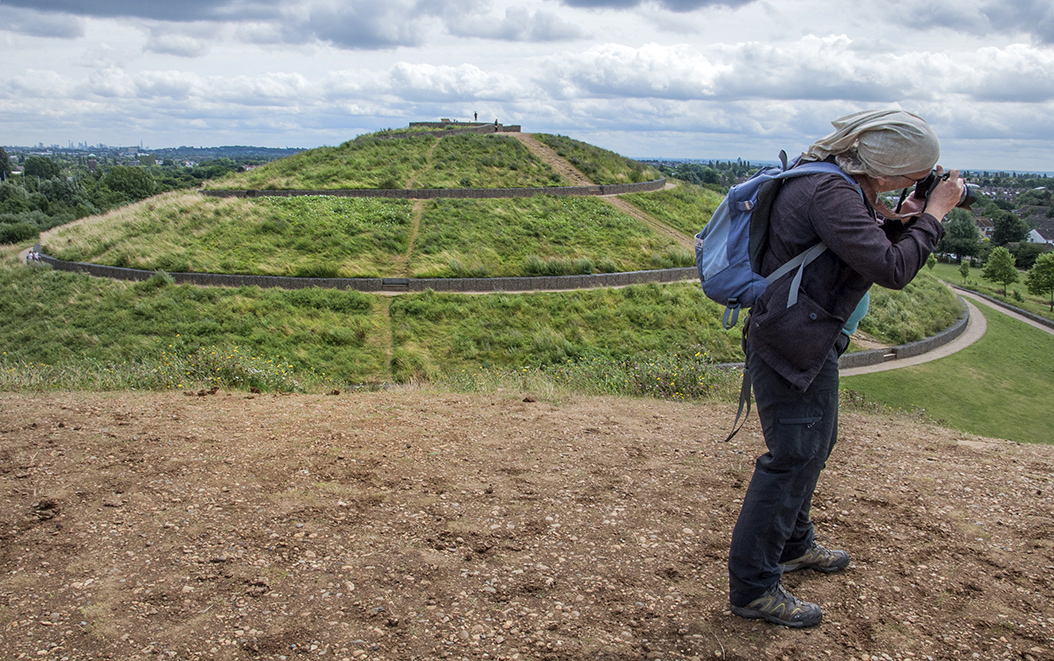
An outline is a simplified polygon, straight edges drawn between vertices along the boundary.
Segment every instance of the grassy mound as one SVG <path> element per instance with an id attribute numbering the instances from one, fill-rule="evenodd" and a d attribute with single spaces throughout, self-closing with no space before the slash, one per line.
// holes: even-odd
<path id="1" fill-rule="evenodd" d="M 695 257 L 671 235 L 652 228 L 662 224 L 688 237 L 704 224 L 720 200 L 712 191 L 684 184 L 674 189 L 625 197 L 656 222 L 644 223 L 598 198 L 541 196 L 495 200 L 408 200 L 327 197 L 222 199 L 173 192 L 51 231 L 41 238 L 46 252 L 59 258 L 159 271 L 149 282 L 131 284 L 17 265 L 10 249 L 0 268 L 0 285 L 9 295 L 0 300 L 0 346 L 4 347 L 1 388 L 119 388 L 251 387 L 281 390 L 308 390 L 349 384 L 441 380 L 467 388 L 497 376 L 533 370 L 545 380 L 591 391 L 691 398 L 711 395 L 719 372 L 713 364 L 740 360 L 739 331 L 721 329 L 720 308 L 703 297 L 696 283 L 637 286 L 613 290 L 472 296 L 429 292 L 395 297 L 316 289 L 294 291 L 176 286 L 164 271 L 335 277 L 443 277 L 548 275 L 630 271 L 693 265 Z M 437 136 L 423 131 L 407 139 L 367 136 L 337 147 L 314 150 L 212 183 L 233 188 L 322 188 L 426 186 L 546 186 L 564 182 L 518 140 L 500 135 Z M 903 294 L 875 295 L 875 311 L 863 327 L 872 335 L 898 342 L 928 335 L 948 326 L 959 313 L 952 297 L 934 278 L 924 277 Z M 659 174 L 615 154 L 563 136 L 537 136 L 599 184 L 655 179 Z"/>
<path id="2" fill-rule="evenodd" d="M 192 192 L 163 195 L 61 228 L 41 238 L 45 251 L 61 259 L 149 270 L 235 274 L 334 277 L 481 277 L 584 274 L 690 266 L 695 258 L 670 237 L 617 210 L 600 199 L 541 196 L 505 199 L 411 201 L 381 198 L 341 198 L 318 196 L 233 199 L 209 198 Z M 250 170 L 207 182 L 210 189 L 320 190 L 350 188 L 442 188 L 549 187 L 568 183 L 517 139 L 504 135 L 463 134 L 441 137 L 434 131 L 417 131 L 396 138 L 382 134 L 366 135 L 338 146 L 311 150 Z M 560 136 L 540 136 L 603 184 L 657 178 L 659 173 L 614 153 Z M 712 206 L 713 192 L 684 185 L 649 202 L 646 195 L 633 195 L 636 205 L 673 227 L 693 227 Z"/>
<path id="3" fill-rule="evenodd" d="M 242 173 L 235 173 L 206 183 L 208 189 L 315 190 L 341 189 L 472 188 L 540 187 L 568 185 L 557 173 L 527 150 L 520 141 L 507 136 L 464 134 L 440 138 L 430 132 L 408 137 L 386 138 L 377 135 L 363 136 L 336 147 L 324 147 L 303 152 Z"/>

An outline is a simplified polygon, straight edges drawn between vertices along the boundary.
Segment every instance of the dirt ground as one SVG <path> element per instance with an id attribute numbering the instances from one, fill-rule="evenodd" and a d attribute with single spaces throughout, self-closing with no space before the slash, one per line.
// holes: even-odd
<path id="1" fill-rule="evenodd" d="M 1054 448 L 972 437 L 893 415 L 843 414 L 841 439 L 816 492 L 814 515 L 823 543 L 849 550 L 854 562 L 844 574 L 795 573 L 784 578 L 791 591 L 824 607 L 824 623 L 809 630 L 792 630 L 732 616 L 727 609 L 726 555 L 730 532 L 762 442 L 755 420 L 731 443 L 722 442 L 734 412 L 731 407 L 611 398 L 553 399 L 537 394 L 453 395 L 410 390 L 288 397 L 245 393 L 0 394 L 0 659 L 603 659 L 1054 659 Z"/>

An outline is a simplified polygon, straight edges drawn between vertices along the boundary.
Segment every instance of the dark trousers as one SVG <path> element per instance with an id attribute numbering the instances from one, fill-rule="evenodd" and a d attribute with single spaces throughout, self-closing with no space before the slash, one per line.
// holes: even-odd
<path id="1" fill-rule="evenodd" d="M 747 342 L 746 356 L 757 408 L 768 452 L 758 458 L 732 537 L 729 559 L 730 603 L 736 606 L 746 606 L 781 579 L 780 564 L 801 556 L 812 546 L 815 536 L 810 516 L 811 501 L 816 483 L 836 440 L 838 408 L 838 355 L 843 346 L 833 347 L 820 373 L 805 392 L 798 390 L 754 355 Z"/>

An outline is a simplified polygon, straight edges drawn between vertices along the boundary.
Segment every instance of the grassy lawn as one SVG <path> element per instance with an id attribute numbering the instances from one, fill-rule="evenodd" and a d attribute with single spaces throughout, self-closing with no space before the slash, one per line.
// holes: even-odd
<path id="1" fill-rule="evenodd" d="M 618 272 L 694 265 L 694 256 L 679 248 L 675 242 L 597 198 L 538 196 L 497 200 L 438 200 L 427 203 L 411 261 L 411 272 L 416 277 L 468 277 L 555 275 L 601 272 Z"/>
<path id="2" fill-rule="evenodd" d="M 958 271 L 958 265 L 950 264 L 937 264 L 933 270 L 934 275 L 954 285 L 992 297 L 1033 313 L 1049 318 L 1054 320 L 1054 314 L 1050 309 L 1050 301 L 1049 297 L 1030 295 L 1025 284 L 1026 272 L 1019 271 L 1019 282 L 1010 285 L 1007 289 L 1007 295 L 1003 296 L 1003 286 L 983 279 L 981 268 L 971 268 L 966 282 Z"/>
<path id="3" fill-rule="evenodd" d="M 354 382 L 387 379 L 388 326 L 380 298 L 356 292 L 315 289 L 287 291 L 255 288 L 205 288 L 172 284 L 160 275 L 141 283 L 126 283 L 16 264 L 7 256 L 0 265 L 0 342 L 5 388 L 36 383 L 38 387 L 159 389 L 210 384 L 213 378 L 224 377 L 224 388 L 267 377 L 269 389 L 278 388 L 276 377 L 309 382 L 315 375 Z"/>
<path id="4" fill-rule="evenodd" d="M 488 136 L 471 134 L 443 137 L 432 154 L 430 162 L 431 168 L 421 175 L 413 188 L 505 188 L 559 186 L 568 184 L 554 170 L 533 155 L 519 140 L 506 136 Z"/>
<path id="5" fill-rule="evenodd" d="M 706 355 L 708 362 L 740 361 L 739 330 L 726 331 L 721 328 L 719 307 L 705 298 L 697 285 L 687 283 L 667 285 L 643 285 L 624 288 L 536 294 L 503 294 L 484 296 L 427 293 L 393 299 L 390 311 L 395 352 L 422 375 L 430 377 L 479 368 L 516 368 L 558 365 L 598 357 L 616 360 L 634 360 L 646 354 L 677 352 Z"/>
<path id="6" fill-rule="evenodd" d="M 1051 424 L 1050 413 L 1054 408 L 1054 361 L 1054 336 L 1013 319 L 984 305 L 977 305 L 989 323 L 987 333 L 979 342 L 946 358 L 916 366 L 877 373 L 842 378 L 842 387 L 856 391 L 873 401 L 904 410 L 921 409 L 927 416 L 951 427 L 975 434 L 1024 442 L 1054 443 L 1054 428 Z"/>
<path id="7" fill-rule="evenodd" d="M 624 157 L 618 154 L 565 136 L 537 133 L 534 137 L 550 147 L 574 166 L 594 183 L 602 185 L 632 183 L 659 179 L 663 175 L 653 168 Z"/>
<path id="8" fill-rule="evenodd" d="M 681 182 L 676 188 L 649 193 L 624 194 L 623 198 L 658 220 L 690 236 L 697 234 L 710 219 L 724 197 L 720 194 L 708 189 Z"/>
<path id="9" fill-rule="evenodd" d="M 58 228 L 42 240 L 46 252 L 61 259 L 151 270 L 329 277 L 380 277 L 393 274 L 395 260 L 407 251 L 411 225 L 411 202 L 376 198 L 343 198 L 319 196 L 286 198 L 228 199 L 208 198 L 195 193 L 173 193 L 153 198 L 80 223 Z"/>
<path id="10" fill-rule="evenodd" d="M 410 248 L 412 206 L 409 201 L 378 198 L 345 198 L 321 196 L 232 199 L 209 198 L 193 193 L 170 193 L 57 229 L 41 239 L 47 253 L 61 259 L 148 270 L 327 277 L 381 277 L 405 275 L 399 264 Z M 497 200 L 435 200 L 426 202 L 419 232 L 408 258 L 412 277 L 470 277 L 556 275 L 644 270 L 694 265 L 694 256 L 670 239 L 597 198 L 540 196 Z"/>
<path id="11" fill-rule="evenodd" d="M 364 136 L 335 147 L 323 147 L 302 152 L 246 172 L 232 174 L 206 183 L 206 188 L 222 189 L 306 189 L 373 188 L 402 188 L 428 166 L 428 153 L 439 139 L 431 134 L 423 134 L 418 137 L 387 140 Z"/>
<path id="12" fill-rule="evenodd" d="M 615 394 L 682 399 L 735 396 L 736 380 L 714 364 L 741 360 L 739 328 L 725 332 L 720 326 L 721 308 L 704 298 L 696 282 L 536 294 L 469 295 L 426 293 L 390 297 L 347 291 L 313 289 L 205 288 L 174 284 L 161 273 L 144 283 L 127 283 L 24 266 L 15 262 L 16 247 L 8 247 L 0 261 L 0 389 L 194 389 L 216 385 L 224 388 L 322 392 L 364 384 L 426 380 L 454 389 L 518 388 L 544 392 Z M 900 318 L 882 310 L 917 309 L 912 321 L 925 320 L 933 332 L 948 325 L 937 313 L 939 294 L 951 295 L 934 277 L 918 278 L 918 290 L 876 296 L 875 318 Z M 997 374 L 1013 361 L 999 355 L 979 368 Z M 988 399 L 965 398 L 968 413 L 991 410 Z M 917 387 L 924 394 L 942 391 L 928 384 Z M 1042 361 L 1020 361 L 1023 370 Z M 930 414 L 952 420 L 957 413 L 937 414 Z M 1050 355 L 1049 345 L 1033 354 Z M 986 375 L 972 380 L 992 383 Z M 999 411 L 1010 406 L 999 400 Z"/>
<path id="13" fill-rule="evenodd" d="M 871 302 L 869 311 L 860 324 L 860 330 L 875 338 L 880 338 L 892 344 L 903 344 L 923 339 L 951 326 L 960 316 L 962 309 L 958 301 L 941 281 L 925 269 L 902 290 L 895 291 L 876 286 L 871 287 Z"/>

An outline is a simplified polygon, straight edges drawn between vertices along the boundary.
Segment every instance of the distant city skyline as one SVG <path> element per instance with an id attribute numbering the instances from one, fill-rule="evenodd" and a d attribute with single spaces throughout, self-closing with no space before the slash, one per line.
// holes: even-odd
<path id="1" fill-rule="evenodd" d="M 71 146 L 67 145 L 37 143 L 37 145 L 0 145 L 10 153 L 16 153 L 20 150 L 54 151 L 73 150 L 79 151 L 104 150 L 125 150 L 134 149 L 145 155 L 154 151 L 181 150 L 215 150 L 227 147 L 241 147 L 262 149 L 305 150 L 310 148 L 292 146 L 280 147 L 266 147 L 259 145 L 220 145 L 214 146 L 174 145 L 156 146 L 119 144 L 115 145 L 101 144 L 88 145 L 83 142 Z M 636 155 L 620 154 L 632 159 L 653 161 L 657 160 L 690 162 L 731 161 L 741 160 L 759 165 L 770 165 L 779 162 L 770 158 L 751 158 L 740 156 L 730 157 L 701 155 L 703 156 L 677 157 L 658 155 Z M 1009 174 L 1033 174 L 1041 176 L 1054 176 L 1054 170 L 1046 171 L 1037 169 L 976 167 L 978 168 L 963 168 L 975 173 L 990 172 L 1005 172 Z"/>

